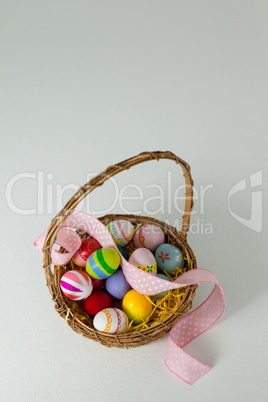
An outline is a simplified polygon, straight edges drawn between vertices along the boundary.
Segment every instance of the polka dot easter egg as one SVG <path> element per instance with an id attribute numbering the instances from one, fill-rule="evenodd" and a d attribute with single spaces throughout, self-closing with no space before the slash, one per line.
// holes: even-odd
<path id="1" fill-rule="evenodd" d="M 135 266 L 142 270 L 155 276 L 156 276 L 157 272 L 157 267 L 155 258 L 151 251 L 147 249 L 142 248 L 138 248 L 130 255 L 129 262 L 130 263 Z"/>
<path id="2" fill-rule="evenodd" d="M 113 221 L 112 221 L 106 226 L 109 231 L 111 234 L 117 246 L 121 246 L 122 247 L 128 244 L 131 240 L 133 236 L 134 231 L 134 227 L 132 223 L 126 220 L 115 220 Z"/>
<path id="3" fill-rule="evenodd" d="M 76 270 L 66 272 L 61 278 L 60 285 L 61 289 L 65 296 L 72 300 L 83 300 L 89 297 L 92 292 L 93 288 L 91 280 L 89 276 L 85 272 Z"/>
<path id="4" fill-rule="evenodd" d="M 171 244 L 162 244 L 157 248 L 155 253 L 155 257 L 157 264 L 157 265 L 162 271 L 166 271 L 168 274 L 172 275 L 176 273 L 177 272 L 177 268 L 183 268 L 185 262 L 183 254 L 178 248 Z"/>
<path id="5" fill-rule="evenodd" d="M 82 240 L 82 244 L 73 257 L 73 260 L 77 266 L 85 267 L 88 257 L 95 251 L 101 248 L 101 246 L 98 242 L 98 241 L 92 238 L 87 238 Z"/>
<path id="6" fill-rule="evenodd" d="M 163 230 L 159 227 L 155 225 L 151 224 L 147 224 L 149 225 L 143 225 L 139 228 L 137 230 L 134 235 L 133 240 L 134 247 L 139 248 L 146 248 L 153 252 L 155 251 L 157 247 L 165 241 L 165 236 Z"/>
<path id="7" fill-rule="evenodd" d="M 122 310 L 115 308 L 108 308 L 101 311 L 94 317 L 93 324 L 94 328 L 99 331 L 106 333 L 112 334 L 116 334 L 124 332 L 127 330 L 129 323 L 128 317 L 126 315 Z"/>
<path id="8" fill-rule="evenodd" d="M 105 279 L 115 273 L 119 266 L 120 262 L 120 256 L 117 250 L 110 248 L 102 248 L 92 253 L 89 257 L 86 264 L 86 270 L 88 274 L 92 277 L 96 279 Z"/>

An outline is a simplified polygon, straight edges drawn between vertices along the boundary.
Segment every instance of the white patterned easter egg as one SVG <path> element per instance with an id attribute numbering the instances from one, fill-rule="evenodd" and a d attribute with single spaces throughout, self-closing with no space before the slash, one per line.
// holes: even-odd
<path id="1" fill-rule="evenodd" d="M 106 225 L 107 228 L 111 234 L 116 244 L 117 245 L 122 247 L 128 244 L 131 240 L 133 236 L 134 228 L 133 224 L 130 222 L 126 220 L 113 220 L 115 221 L 111 221 L 108 225 Z"/>
<path id="2" fill-rule="evenodd" d="M 128 317 L 126 315 L 122 310 L 115 308 L 107 308 L 102 310 L 96 314 L 93 320 L 93 325 L 96 330 L 106 333 L 113 334 L 121 333 L 126 331 L 128 327 L 129 323 Z"/>

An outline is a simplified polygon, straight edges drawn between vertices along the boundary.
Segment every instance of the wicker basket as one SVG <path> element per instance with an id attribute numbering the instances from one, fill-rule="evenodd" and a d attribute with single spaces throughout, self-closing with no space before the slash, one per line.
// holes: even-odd
<path id="1" fill-rule="evenodd" d="M 123 348 L 136 347 L 149 343 L 158 339 L 171 329 L 176 322 L 191 308 L 197 285 L 188 286 L 185 290 L 184 296 L 176 311 L 171 314 L 163 321 L 153 326 L 136 332 L 114 335 L 99 332 L 95 330 L 92 324 L 92 320 L 84 320 L 79 311 L 80 307 L 79 302 L 71 303 L 62 293 L 60 289 L 60 280 L 65 271 L 73 268 L 71 261 L 66 267 L 56 267 L 52 274 L 51 265 L 51 251 L 56 239 L 57 234 L 62 224 L 84 198 L 97 187 L 101 186 L 106 180 L 120 172 L 141 163 L 152 160 L 169 159 L 180 165 L 183 171 L 186 184 L 186 193 L 185 208 L 180 233 L 173 227 L 165 223 L 150 217 L 131 215 L 108 215 L 98 218 L 105 225 L 111 221 L 117 219 L 124 219 L 128 220 L 134 224 L 145 223 L 155 224 L 161 227 L 169 239 L 169 241 L 182 250 L 187 259 L 186 270 L 197 268 L 196 261 L 194 254 L 187 242 L 187 234 L 189 227 L 190 216 L 193 205 L 193 183 L 190 172 L 190 168 L 188 164 L 172 153 L 168 151 L 163 152 L 158 151 L 154 152 L 145 152 L 114 165 L 110 166 L 104 171 L 96 176 L 79 189 L 52 221 L 47 233 L 43 249 L 43 266 L 45 273 L 48 288 L 52 296 L 56 311 L 64 318 L 74 331 L 109 347 L 118 347 Z M 81 237 L 85 237 L 85 233 L 79 232 Z"/>

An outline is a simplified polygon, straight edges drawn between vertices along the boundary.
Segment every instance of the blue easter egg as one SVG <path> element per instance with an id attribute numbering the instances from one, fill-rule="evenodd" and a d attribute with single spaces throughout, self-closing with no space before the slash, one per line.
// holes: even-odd
<path id="1" fill-rule="evenodd" d="M 119 251 L 126 260 L 128 260 L 128 254 L 127 253 L 122 247 L 118 246 L 117 247 Z"/>
<path id="2" fill-rule="evenodd" d="M 174 275 L 177 271 L 176 267 L 180 268 L 183 268 L 185 263 L 183 254 L 178 248 L 171 244 L 167 244 L 165 243 L 157 247 L 155 254 L 155 258 L 157 263 L 157 266 L 161 269 L 159 270 L 165 271 L 169 274 Z"/>
<path id="3" fill-rule="evenodd" d="M 128 291 L 130 291 L 132 288 L 125 278 L 124 274 L 123 273 L 121 269 L 114 274 L 108 278 L 107 279 L 105 285 L 107 292 L 111 295 L 117 299 L 122 300 Z"/>
<path id="4" fill-rule="evenodd" d="M 151 297 L 152 300 L 158 300 L 164 297 L 168 292 L 169 291 L 164 291 L 160 293 L 152 296 Z M 165 279 L 166 280 L 171 281 L 166 275 L 162 274 L 157 274 L 157 277 L 161 279 Z"/>

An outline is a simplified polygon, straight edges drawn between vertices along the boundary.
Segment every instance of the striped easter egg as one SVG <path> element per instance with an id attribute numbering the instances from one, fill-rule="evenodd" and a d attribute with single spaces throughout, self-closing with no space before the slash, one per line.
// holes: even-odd
<path id="1" fill-rule="evenodd" d="M 120 262 L 120 256 L 117 250 L 110 248 L 102 248 L 92 253 L 89 257 L 86 264 L 86 270 L 89 275 L 93 278 L 98 279 L 105 279 L 115 273 L 119 266 Z"/>
<path id="2" fill-rule="evenodd" d="M 106 226 L 109 231 L 111 234 L 117 246 L 122 246 L 122 247 L 128 244 L 131 240 L 133 236 L 134 232 L 134 227 L 132 223 L 126 220 L 115 220 L 113 221 L 112 221 Z"/>
<path id="3" fill-rule="evenodd" d="M 65 273 L 62 277 L 60 283 L 61 289 L 65 296 L 72 300 L 77 300 L 77 301 L 86 299 L 92 292 L 93 289 L 92 282 L 89 276 L 84 272 L 76 270 L 72 270 Z"/>

